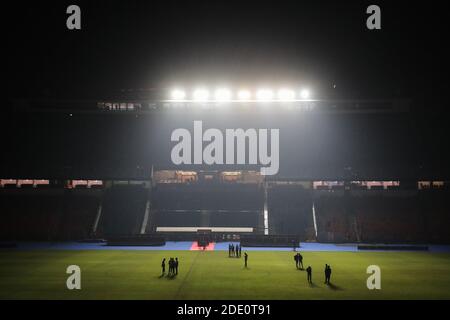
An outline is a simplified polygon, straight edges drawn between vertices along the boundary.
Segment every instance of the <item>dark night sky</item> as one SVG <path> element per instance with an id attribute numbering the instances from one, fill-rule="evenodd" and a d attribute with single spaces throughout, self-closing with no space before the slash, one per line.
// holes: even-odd
<path id="1" fill-rule="evenodd" d="M 69 1 L 18 2 L 4 7 L 2 19 L 6 33 L 2 39 L 5 65 L 2 72 L 9 98 L 30 98 L 111 99 L 121 95 L 121 89 L 169 88 L 176 84 L 188 87 L 203 83 L 212 87 L 218 84 L 256 87 L 261 85 L 310 87 L 314 98 L 411 98 L 416 112 L 410 114 L 357 117 L 322 118 L 320 123 L 306 121 L 298 131 L 286 138 L 296 140 L 301 157 L 282 156 L 284 170 L 289 171 L 292 165 L 299 172 L 310 174 L 317 172 L 332 179 L 340 176 L 346 166 L 375 179 L 386 177 L 449 177 L 448 118 L 443 116 L 447 108 L 449 62 L 447 9 L 442 2 L 418 3 L 407 1 L 375 1 L 382 9 L 382 30 L 370 31 L 366 28 L 366 7 L 373 2 L 359 1 L 195 1 Z M 0 177 L 93 176 L 105 177 L 112 173 L 129 177 L 137 165 L 146 167 L 158 162 L 154 156 L 168 156 L 168 152 L 161 151 L 170 141 L 158 127 L 164 121 L 149 117 L 110 117 L 103 115 L 81 115 L 9 112 L 11 103 L 2 122 L 11 138 L 2 140 L 0 148 L 7 156 L 1 158 Z M 71 31 L 66 28 L 66 6 L 77 3 L 82 9 L 82 31 Z M 174 128 L 176 121 L 171 118 L 164 129 Z M 303 141 L 296 135 L 304 129 Z M 293 129 L 300 122 L 290 122 Z M 150 149 L 152 138 L 156 147 Z"/>
<path id="2" fill-rule="evenodd" d="M 449 51 L 445 47 L 447 31 L 444 2 L 420 3 L 408 1 L 224 1 L 91 1 L 30 1 L 7 6 L 3 14 L 6 25 L 8 92 L 11 97 L 45 97 L 96 98 L 114 95 L 124 88 L 164 88 L 175 84 L 190 85 L 198 83 L 265 84 L 283 85 L 296 84 L 312 87 L 317 97 L 388 97 L 435 98 L 446 93 Z M 382 12 L 382 31 L 368 31 L 365 26 L 367 6 L 373 3 L 380 5 Z M 79 4 L 82 11 L 82 31 L 66 30 L 66 7 L 71 4 Z"/>

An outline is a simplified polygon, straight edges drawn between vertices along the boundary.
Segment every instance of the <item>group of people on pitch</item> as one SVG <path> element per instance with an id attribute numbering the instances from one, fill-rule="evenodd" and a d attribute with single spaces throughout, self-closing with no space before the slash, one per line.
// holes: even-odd
<path id="1" fill-rule="evenodd" d="M 175 259 L 171 257 L 168 262 L 169 268 L 168 276 L 174 276 L 178 274 L 178 268 L 179 262 L 177 256 Z M 162 268 L 162 275 L 166 274 L 165 273 L 166 263 L 166 258 L 163 258 L 161 266 Z"/>
<path id="2" fill-rule="evenodd" d="M 178 275 L 178 268 L 179 262 L 177 256 L 175 259 L 171 257 L 168 262 L 169 268 L 168 276 L 173 276 Z M 233 244 L 229 244 L 229 257 L 240 257 L 242 248 L 238 245 L 234 246 Z M 303 256 L 299 252 L 294 255 L 294 259 L 296 263 L 296 268 L 304 271 L 303 262 Z M 332 271 L 330 265 L 326 264 L 324 272 L 325 272 L 325 284 L 330 284 L 331 275 Z M 312 283 L 312 269 L 310 265 L 306 269 L 308 283 Z M 166 263 L 166 258 L 163 258 L 161 266 L 162 268 L 162 275 L 166 274 L 165 273 Z M 244 252 L 245 267 L 247 268 L 248 254 Z"/>
<path id="3" fill-rule="evenodd" d="M 303 266 L 303 256 L 299 253 L 294 254 L 294 259 L 296 263 L 296 268 L 304 271 Z M 332 271 L 330 265 L 326 264 L 325 267 L 324 274 L 325 272 L 325 284 L 330 284 L 330 280 Z M 307 273 L 307 277 L 308 283 L 312 284 L 312 269 L 309 265 L 306 269 Z"/>
<path id="4" fill-rule="evenodd" d="M 229 257 L 234 257 L 241 258 L 242 246 L 238 245 L 239 244 L 233 245 L 235 244 L 229 244 Z"/>

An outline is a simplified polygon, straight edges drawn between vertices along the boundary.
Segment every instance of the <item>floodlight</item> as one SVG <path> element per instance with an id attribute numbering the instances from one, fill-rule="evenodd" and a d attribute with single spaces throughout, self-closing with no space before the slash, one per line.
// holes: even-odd
<path id="1" fill-rule="evenodd" d="M 196 101 L 207 101 L 209 97 L 209 91 L 205 89 L 196 89 L 193 93 L 193 99 Z"/>
<path id="2" fill-rule="evenodd" d="M 186 95 L 185 91 L 178 89 L 173 89 L 171 93 L 171 99 L 174 100 L 184 100 L 186 96 Z"/>
<path id="3" fill-rule="evenodd" d="M 238 93 L 238 99 L 241 100 L 245 101 L 246 100 L 250 100 L 251 98 L 251 92 L 247 90 L 240 90 Z"/>
<path id="4" fill-rule="evenodd" d="M 278 92 L 278 99 L 284 101 L 291 101 L 295 100 L 295 93 L 293 90 L 289 89 L 280 89 Z"/>
<path id="5" fill-rule="evenodd" d="M 256 95 L 257 99 L 257 100 L 262 101 L 269 101 L 273 100 L 273 95 L 274 97 L 273 91 L 269 89 L 262 89 L 258 90 Z"/>
<path id="6" fill-rule="evenodd" d="M 230 101 L 232 96 L 232 95 L 230 90 L 225 88 L 220 88 L 215 91 L 215 100 L 224 102 L 226 101 Z"/>

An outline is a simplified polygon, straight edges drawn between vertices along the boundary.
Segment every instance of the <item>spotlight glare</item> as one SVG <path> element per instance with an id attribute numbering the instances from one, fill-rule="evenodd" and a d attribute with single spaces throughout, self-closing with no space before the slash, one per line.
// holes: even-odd
<path id="1" fill-rule="evenodd" d="M 186 96 L 186 95 L 185 91 L 177 89 L 174 89 L 171 93 L 171 99 L 174 100 L 184 100 Z"/>
<path id="2" fill-rule="evenodd" d="M 284 101 L 291 101 L 295 100 L 295 93 L 293 90 L 289 89 L 280 89 L 278 92 L 278 99 Z"/>
<path id="3" fill-rule="evenodd" d="M 303 89 L 300 93 L 301 98 L 304 99 L 308 99 L 310 95 L 310 94 L 309 90 L 305 89 Z"/>
<path id="4" fill-rule="evenodd" d="M 198 102 L 205 101 L 207 101 L 209 97 L 209 91 L 205 89 L 196 89 L 193 93 L 193 99 Z"/>
<path id="5" fill-rule="evenodd" d="M 239 100 L 243 100 L 244 101 L 249 100 L 251 99 L 251 95 L 250 91 L 246 90 L 240 90 L 238 93 L 238 98 Z"/>
<path id="6" fill-rule="evenodd" d="M 273 91 L 269 89 L 260 89 L 259 91 L 258 89 L 256 96 L 259 101 L 269 101 L 273 100 Z"/>
<path id="7" fill-rule="evenodd" d="M 224 102 L 226 101 L 230 101 L 232 95 L 230 90 L 225 88 L 220 88 L 222 89 L 217 89 L 215 92 L 215 99 L 218 101 Z"/>

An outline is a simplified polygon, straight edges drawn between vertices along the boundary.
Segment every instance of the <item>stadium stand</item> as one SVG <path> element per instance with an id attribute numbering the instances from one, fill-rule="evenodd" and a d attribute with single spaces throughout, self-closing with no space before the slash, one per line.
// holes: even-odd
<path id="1" fill-rule="evenodd" d="M 315 201 L 319 234 L 318 240 L 324 242 L 355 242 L 374 243 L 378 242 L 387 243 L 448 243 L 450 239 L 446 230 L 450 219 L 448 201 L 450 194 L 445 190 L 411 190 L 389 189 L 387 190 L 357 190 L 347 194 L 336 192 L 319 192 Z"/>
<path id="2" fill-rule="evenodd" d="M 41 190 L 17 189 L 15 190 L 3 190 L 0 194 L 0 213 L 2 222 L 0 225 L 0 239 L 4 241 L 9 240 L 17 241 L 32 240 L 48 241 L 77 240 L 89 237 L 92 229 L 101 195 L 98 191 L 74 190 Z"/>
<path id="3" fill-rule="evenodd" d="M 258 184 L 222 183 L 162 183 L 156 185 L 152 191 L 152 207 L 151 230 L 155 230 L 159 227 L 214 227 L 237 228 L 246 227 L 259 228 L 261 214 L 263 209 L 264 201 L 264 195 L 263 188 Z"/>
<path id="4" fill-rule="evenodd" d="M 146 200 L 148 196 L 148 190 L 142 185 L 116 185 L 105 191 L 103 202 L 103 211 L 99 223 L 97 234 L 104 237 L 119 236 L 127 236 L 139 234 L 145 212 Z"/>
<path id="5" fill-rule="evenodd" d="M 338 191 L 316 191 L 314 203 L 317 220 L 318 240 L 322 242 L 352 242 L 357 240 L 355 232 L 351 229 L 352 223 L 352 216 L 348 206 L 349 202 L 344 196 L 344 190 L 340 190 Z"/>
<path id="6" fill-rule="evenodd" d="M 450 207 L 449 209 L 450 190 L 446 189 L 440 190 L 423 190 L 418 193 L 421 212 L 422 215 L 425 219 L 425 225 L 424 227 L 427 241 L 431 243 L 450 243 L 450 235 L 448 231 L 448 227 L 450 224 Z"/>
<path id="7" fill-rule="evenodd" d="M 271 234 L 295 234 L 300 235 L 302 239 L 310 239 L 313 235 L 312 195 L 310 190 L 306 189 L 302 186 L 280 185 L 282 186 L 272 186 L 268 191 L 269 228 Z"/>
<path id="8" fill-rule="evenodd" d="M 263 202 L 263 190 L 259 185 L 253 184 L 221 183 L 194 183 L 178 184 L 180 183 L 166 184 L 162 183 L 157 185 L 152 192 L 153 205 L 155 209 L 176 210 L 234 210 L 262 210 Z M 235 197 L 238 193 L 239 197 Z"/>
<path id="9" fill-rule="evenodd" d="M 66 188 L 63 183 L 43 188 L 24 188 L 14 187 L 0 188 L 0 240 L 5 243 L 9 241 L 67 241 L 106 238 L 123 240 L 123 236 L 134 237 L 144 231 L 146 236 L 157 236 L 176 241 L 197 241 L 199 229 L 211 231 L 211 239 L 215 241 L 232 241 L 244 237 L 244 241 L 268 245 L 273 242 L 278 246 L 280 237 L 288 235 L 298 237 L 299 241 L 312 241 L 342 243 L 354 242 L 371 244 L 415 244 L 450 243 L 448 228 L 450 221 L 449 207 L 450 190 L 444 187 L 419 189 L 409 188 L 366 189 L 359 187 L 347 189 L 311 189 L 305 184 L 267 184 L 267 200 L 265 204 L 264 185 L 232 183 L 220 183 L 158 184 L 152 188 L 138 184 L 117 185 L 111 184 L 104 189 L 88 188 Z M 261 227 L 265 205 L 268 215 L 269 237 L 265 236 Z M 144 225 L 147 202 L 151 203 L 149 210 L 149 223 Z M 95 225 L 99 226 L 94 235 Z"/>
<path id="10" fill-rule="evenodd" d="M 380 241 L 388 243 L 403 242 L 411 243 L 416 242 L 425 242 L 424 225 L 425 221 L 419 209 L 418 197 L 406 195 L 405 196 L 390 193 L 381 195 L 356 197 L 352 200 L 355 206 L 356 216 L 361 232 L 361 242 L 375 242 Z"/>

